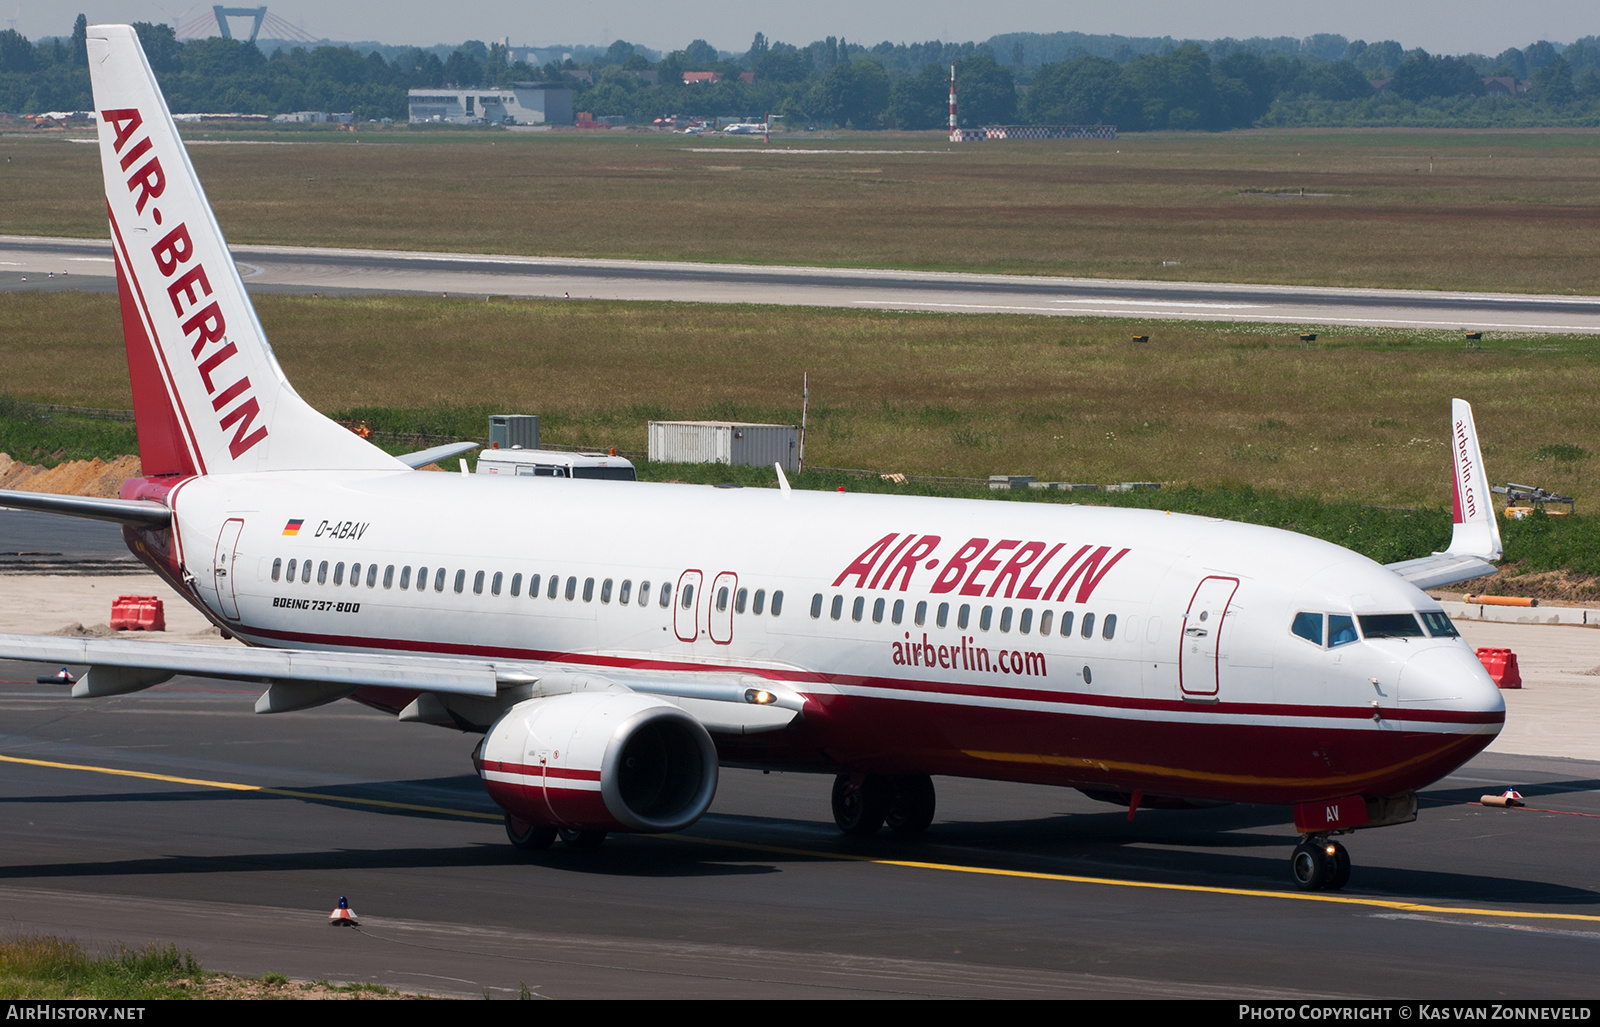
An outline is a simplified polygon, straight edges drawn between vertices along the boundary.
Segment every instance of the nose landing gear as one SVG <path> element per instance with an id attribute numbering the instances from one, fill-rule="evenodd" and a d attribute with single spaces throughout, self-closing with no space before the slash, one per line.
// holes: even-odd
<path id="1" fill-rule="evenodd" d="M 1291 855 L 1291 873 L 1297 887 L 1305 891 L 1338 891 L 1347 884 L 1351 873 L 1351 862 L 1347 851 L 1343 845 L 1323 835 L 1306 835 Z"/>

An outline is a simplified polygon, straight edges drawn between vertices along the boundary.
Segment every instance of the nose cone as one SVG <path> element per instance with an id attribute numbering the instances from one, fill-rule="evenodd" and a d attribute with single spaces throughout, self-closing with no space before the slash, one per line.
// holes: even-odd
<path id="1" fill-rule="evenodd" d="M 1409 658 L 1403 667 L 1399 680 L 1399 703 L 1402 720 L 1410 726 L 1432 725 L 1436 730 L 1450 730 L 1450 724 L 1460 730 L 1492 736 L 1498 733 L 1504 721 L 1505 705 L 1500 691 L 1475 655 L 1462 643 L 1429 647 Z"/>

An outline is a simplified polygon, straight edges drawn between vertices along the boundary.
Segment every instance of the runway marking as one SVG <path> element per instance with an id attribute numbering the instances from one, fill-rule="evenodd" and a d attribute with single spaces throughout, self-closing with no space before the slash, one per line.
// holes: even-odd
<path id="1" fill-rule="evenodd" d="M 299 799 L 420 812 L 493 821 L 497 822 L 503 819 L 501 814 L 356 797 L 332 795 L 321 793 L 213 780 L 189 778 L 115 768 L 73 764 L 0 755 L 0 762 L 35 766 L 54 769 L 72 770 L 170 783 Z"/>
<path id="2" fill-rule="evenodd" d="M 1600 914 L 1561 913 L 1444 906 L 1405 901 L 1341 895 L 1126 880 L 1078 875 L 894 859 L 684 835 L 661 835 L 664 840 L 837 861 L 861 862 L 887 866 L 1022 879 L 1165 891 L 1314 902 L 1399 911 L 1403 913 L 1462 915 L 1511 919 L 1600 923 Z M 179 777 L 148 772 L 0 755 L 0 762 L 77 771 L 290 798 L 422 812 L 493 821 L 502 820 L 501 815 L 469 810 L 342 796 L 214 780 Z"/>
<path id="3" fill-rule="evenodd" d="M 1550 920 L 1600 923 L 1600 914 L 1556 913 L 1431 905 L 1423 903 L 1352 896 L 1153 882 L 1145 882 L 1033 871 L 1012 870 L 904 860 L 701 838 L 682 837 L 686 840 L 750 850 L 837 860 L 874 863 L 881 865 L 1005 877 L 1155 890 L 1317 902 L 1394 910 L 1412 914 L 1423 913 L 1484 916 L 1514 919 Z"/>

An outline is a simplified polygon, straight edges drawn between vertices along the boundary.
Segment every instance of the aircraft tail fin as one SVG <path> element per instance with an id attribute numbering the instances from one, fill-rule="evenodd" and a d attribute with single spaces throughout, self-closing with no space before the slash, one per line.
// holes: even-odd
<path id="1" fill-rule="evenodd" d="M 125 25 L 90 26 L 87 43 L 109 217 L 143 473 L 147 476 L 229 473 L 287 469 L 404 469 L 404 465 L 315 411 L 291 388 L 267 341 L 134 29 Z"/>
<path id="2" fill-rule="evenodd" d="M 1451 444 L 1453 464 L 1453 535 L 1446 553 L 1462 556 L 1472 556 L 1491 561 L 1499 560 L 1504 550 L 1487 480 L 1470 404 L 1463 399 L 1453 399 L 1452 404 Z"/>

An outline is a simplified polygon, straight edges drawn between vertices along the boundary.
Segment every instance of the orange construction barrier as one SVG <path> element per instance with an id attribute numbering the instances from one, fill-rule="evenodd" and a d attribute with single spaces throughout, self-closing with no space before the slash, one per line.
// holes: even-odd
<path id="1" fill-rule="evenodd" d="M 1537 599 L 1482 594 L 1482 595 L 1468 595 L 1464 597 L 1464 601 L 1471 604 L 1491 605 L 1521 607 L 1537 607 L 1539 602 Z"/>
<path id="2" fill-rule="evenodd" d="M 1516 655 L 1512 650 L 1503 648 L 1478 648 L 1476 654 L 1490 676 L 1500 689 L 1519 689 L 1523 686 Z"/>
<path id="3" fill-rule="evenodd" d="M 165 631 L 164 602 L 159 597 L 123 595 L 113 599 L 110 626 L 114 630 L 132 630 Z"/>

